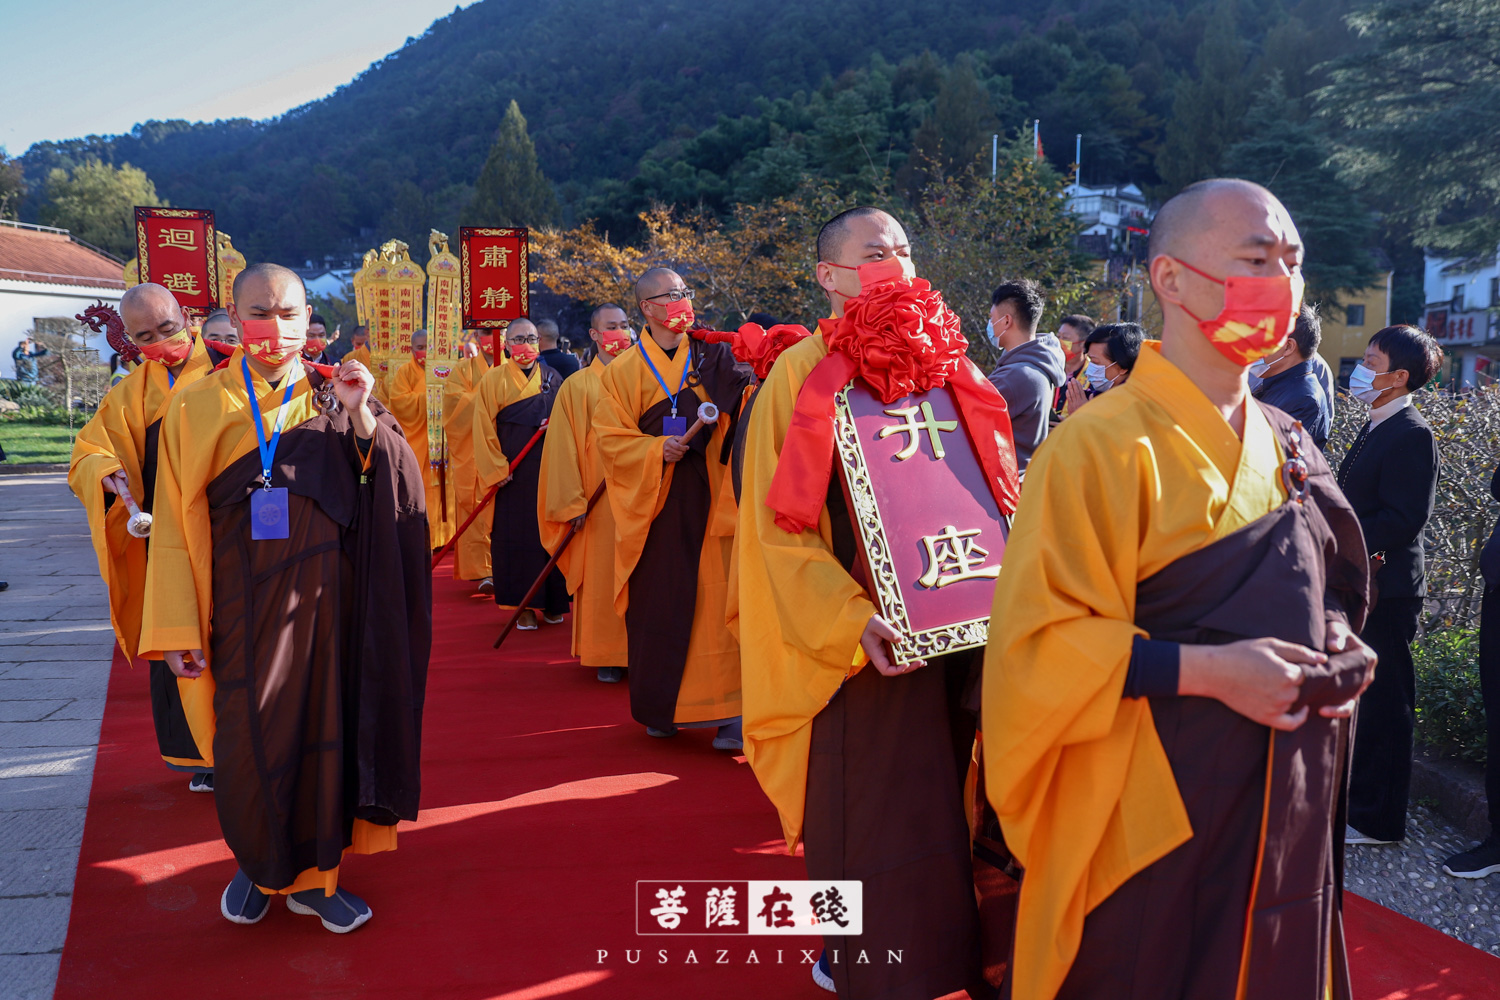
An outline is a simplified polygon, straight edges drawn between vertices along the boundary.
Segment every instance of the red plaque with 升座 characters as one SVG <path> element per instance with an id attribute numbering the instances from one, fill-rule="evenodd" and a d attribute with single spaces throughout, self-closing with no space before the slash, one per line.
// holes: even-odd
<path id="1" fill-rule="evenodd" d="M 907 637 L 893 648 L 898 661 L 907 662 L 980 646 L 986 643 L 994 589 L 1010 528 L 987 483 L 986 475 L 967 433 L 952 389 L 944 385 L 885 404 L 857 378 L 836 396 L 835 436 L 850 515 L 860 547 L 868 592 L 882 615 Z"/>
<path id="2" fill-rule="evenodd" d="M 141 281 L 159 284 L 170 290 L 183 309 L 200 318 L 221 305 L 214 214 L 211 210 L 139 207 L 134 208 L 139 275 Z"/>
<path id="3" fill-rule="evenodd" d="M 463 328 L 502 329 L 512 320 L 529 316 L 529 293 L 528 230 L 524 228 L 486 228 L 465 226 L 459 232 L 461 276 L 460 302 Z"/>

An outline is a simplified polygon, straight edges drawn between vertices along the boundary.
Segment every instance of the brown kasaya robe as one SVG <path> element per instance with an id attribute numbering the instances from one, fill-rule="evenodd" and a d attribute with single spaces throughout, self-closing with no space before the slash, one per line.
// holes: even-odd
<path id="1" fill-rule="evenodd" d="M 1350 722 L 1320 717 L 1318 708 L 1348 702 L 1364 678 L 1362 654 L 1342 654 L 1308 673 L 1299 703 L 1311 706 L 1306 723 L 1293 732 L 1274 732 L 1210 698 L 1152 697 L 1151 713 L 1191 822 L 1194 837 L 1126 881 L 1085 918 L 1082 944 L 1057 998 L 1321 1000 L 1329 983 L 1335 1000 L 1351 997 L 1341 918 L 1343 832 Z M 1217 645 L 1267 635 L 1323 650 L 1329 621 L 1344 621 L 1357 633 L 1365 616 L 1368 588 L 1359 523 L 1304 433 L 1302 450 L 1311 472 L 1305 503 L 1289 500 L 1273 512 L 1173 562 L 1138 585 L 1135 621 L 1156 640 Z M 1293 421 L 1279 410 L 1265 409 L 1284 450 Z"/>

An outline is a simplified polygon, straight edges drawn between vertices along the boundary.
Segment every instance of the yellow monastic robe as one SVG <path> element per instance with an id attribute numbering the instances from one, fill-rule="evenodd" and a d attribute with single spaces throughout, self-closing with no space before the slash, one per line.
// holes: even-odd
<path id="1" fill-rule="evenodd" d="M 510 476 L 510 462 L 515 456 L 507 456 L 501 448 L 496 426 L 496 415 L 506 407 L 539 394 L 541 390 L 540 369 L 535 364 L 529 374 L 508 361 L 483 374 L 473 395 L 471 419 L 471 430 L 476 477 L 481 498 L 494 486 Z M 539 461 L 540 454 L 528 454 L 524 461 Z M 539 441 L 532 452 L 539 452 L 542 445 Z"/>
<path id="2" fill-rule="evenodd" d="M 385 382 L 381 377 L 368 346 L 355 347 L 342 359 L 357 361 L 364 365 L 375 376 L 375 385 L 372 395 L 384 405 L 388 405 L 388 395 Z"/>
<path id="3" fill-rule="evenodd" d="M 144 361 L 107 392 L 93 418 L 77 433 L 68 476 L 69 487 L 84 504 L 101 574 L 109 590 L 111 620 L 120 647 L 129 660 L 138 657 L 147 560 L 147 540 L 132 538 L 125 529 L 130 516 L 124 504 L 116 499 L 106 512 L 106 495 L 100 483 L 104 477 L 123 469 L 129 480 L 129 490 L 138 504 L 144 504 L 155 485 L 143 482 L 147 429 L 160 420 L 178 393 L 211 372 L 213 367 L 202 338 L 197 338 L 180 374 L 173 380 L 166 365 Z"/>
<path id="4" fill-rule="evenodd" d="M 213 613 L 213 532 L 207 491 L 216 478 L 238 459 L 258 449 L 257 434 L 268 439 L 274 427 L 285 385 L 272 389 L 258 373 L 251 374 L 264 426 L 255 429 L 241 369 L 244 348 L 237 348 L 223 370 L 178 396 L 163 420 L 156 500 L 141 637 L 142 656 L 160 660 L 167 650 L 201 650 L 208 666 L 198 678 L 179 682 L 193 689 L 191 700 L 184 694 L 184 707 L 204 761 L 212 766 L 217 722 L 214 712 L 215 688 L 210 624 Z M 356 818 L 348 853 L 365 854 L 396 849 L 397 827 L 378 825 Z M 319 415 L 309 383 L 299 364 L 290 375 L 298 382 L 286 406 L 283 433 Z M 262 890 L 286 894 L 320 887 L 331 896 L 337 885 L 338 867 L 328 870 L 306 869 L 287 888 Z"/>
<path id="5" fill-rule="evenodd" d="M 393 377 L 388 407 L 401 425 L 407 441 L 423 470 L 428 517 L 430 546 L 434 549 L 446 544 L 454 532 L 456 508 L 452 482 L 447 482 L 446 499 L 440 494 L 444 483 L 451 475 L 451 467 L 441 475 L 430 463 L 427 430 L 427 388 L 425 368 L 414 359 L 405 363 Z"/>
<path id="6" fill-rule="evenodd" d="M 1054 430 L 1032 460 L 997 586 L 983 684 L 983 747 L 988 798 L 1000 817 L 1008 846 L 1026 870 L 1020 896 L 1013 995 L 1017 1000 L 1051 1000 L 1078 952 L 1085 916 L 1132 876 L 1192 837 L 1192 830 L 1146 699 L 1121 699 L 1134 637 L 1146 633 L 1134 624 L 1136 585 L 1173 562 L 1273 511 L 1286 497 L 1279 479 L 1280 449 L 1260 407 L 1247 398 L 1243 442 L 1182 370 L 1153 350 L 1144 350 L 1129 381 L 1097 398 Z"/>
<path id="7" fill-rule="evenodd" d="M 834 555 L 827 507 L 820 514 L 818 532 L 788 533 L 777 526 L 766 500 L 801 387 L 811 370 L 829 353 L 823 337 L 815 334 L 784 352 L 757 394 L 747 434 L 739 512 L 738 619 L 743 667 L 745 749 L 758 781 L 779 812 L 789 854 L 802 834 L 813 718 L 824 708 L 846 678 L 866 662 L 859 640 L 876 607 Z"/>
<path id="8" fill-rule="evenodd" d="M 680 385 L 691 351 L 686 337 L 670 359 L 649 333 L 642 336 L 637 349 L 627 351 L 603 370 L 604 394 L 593 419 L 615 525 L 613 605 L 623 620 L 630 603 L 629 583 L 653 522 L 666 500 L 676 465 L 663 461 L 663 436 L 642 433 L 637 422 L 647 409 L 669 398 L 643 358 L 649 353 L 657 371 L 673 387 Z M 732 718 L 741 714 L 740 646 L 726 625 L 727 577 L 734 527 L 732 494 L 726 501 L 721 495 L 729 481 L 714 469 L 730 421 L 723 413 L 707 448 L 712 507 L 701 551 L 691 636 L 673 720 L 677 724 Z M 683 393 L 680 414 L 693 424 L 698 401 L 708 401 L 708 393 L 699 385 Z"/>
<path id="9" fill-rule="evenodd" d="M 542 545 L 550 552 L 556 552 L 567 533 L 571 519 L 584 514 L 590 498 L 604 479 L 604 468 L 592 429 L 593 415 L 604 392 L 601 377 L 606 366 L 597 356 L 591 364 L 566 380 L 558 392 L 543 450 L 538 508 Z M 574 598 L 572 650 L 584 666 L 627 666 L 628 648 L 625 624 L 613 604 L 614 542 L 615 524 L 607 494 L 595 504 L 584 526 L 557 561 Z"/>
<path id="10" fill-rule="evenodd" d="M 491 367 L 483 353 L 477 357 L 465 358 L 456 363 L 444 386 L 443 407 L 449 457 L 449 479 L 455 502 L 455 530 L 466 521 L 488 492 L 480 486 L 475 468 L 473 404 L 479 381 Z M 462 534 L 454 547 L 454 580 L 480 580 L 491 575 L 490 539 L 492 519 L 481 513 Z"/>

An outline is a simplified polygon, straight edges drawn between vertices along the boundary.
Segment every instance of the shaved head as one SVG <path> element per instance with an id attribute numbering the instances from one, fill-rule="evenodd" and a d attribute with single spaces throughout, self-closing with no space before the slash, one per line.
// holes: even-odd
<path id="1" fill-rule="evenodd" d="M 870 223 L 879 228 L 893 227 L 897 230 L 901 230 L 900 224 L 888 213 L 874 207 L 862 206 L 844 211 L 826 222 L 820 229 L 817 239 L 817 260 L 841 263 L 851 236 L 864 235 L 863 230 L 871 228 Z M 868 223 L 864 226 L 855 226 L 862 220 Z"/>
<path id="2" fill-rule="evenodd" d="M 413 332 L 411 339 L 411 346 L 414 352 L 415 350 L 427 350 L 428 338 L 427 330 L 420 329 Z"/>
<path id="3" fill-rule="evenodd" d="M 1259 201 L 1268 199 L 1279 207 L 1280 203 L 1270 191 L 1253 182 L 1229 178 L 1215 178 L 1191 184 L 1165 203 L 1153 219 L 1148 242 L 1147 261 L 1161 254 L 1177 257 L 1191 257 L 1197 236 L 1213 228 L 1214 210 L 1227 202 L 1249 199 Z"/>
<path id="4" fill-rule="evenodd" d="M 172 293 L 162 285 L 151 283 L 141 283 L 127 290 L 120 300 L 119 312 L 128 336 L 139 346 L 174 335 L 186 326 L 186 316 Z"/>
<path id="5" fill-rule="evenodd" d="M 643 273 L 637 280 L 634 287 L 635 295 L 638 302 L 666 292 L 675 287 L 684 287 L 685 283 L 679 274 L 670 268 L 664 267 L 652 267 Z"/>
<path id="6" fill-rule="evenodd" d="M 507 340 L 519 336 L 533 336 L 538 334 L 536 325 L 530 320 L 526 318 L 519 318 L 511 321 L 504 334 Z"/>
<path id="7" fill-rule="evenodd" d="M 237 303 L 246 289 L 255 286 L 262 286 L 274 291 L 279 299 L 284 297 L 284 293 L 294 287 L 301 300 L 302 304 L 306 305 L 306 287 L 302 278 L 289 268 L 273 263 L 262 262 L 249 265 L 236 276 L 233 286 L 233 297 Z"/>
<path id="8" fill-rule="evenodd" d="M 623 322 L 627 320 L 626 312 L 620 307 L 612 303 L 608 303 L 597 306 L 590 315 L 590 329 L 599 330 L 606 328 L 600 323 L 608 323 L 616 320 Z M 613 313 L 619 313 L 618 318 Z"/>

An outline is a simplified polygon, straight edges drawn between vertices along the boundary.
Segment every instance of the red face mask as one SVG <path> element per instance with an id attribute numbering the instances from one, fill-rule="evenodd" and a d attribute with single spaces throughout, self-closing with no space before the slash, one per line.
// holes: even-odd
<path id="1" fill-rule="evenodd" d="M 907 281 L 914 277 L 914 268 L 909 257 L 893 256 L 853 267 L 827 262 L 831 266 L 847 270 L 854 270 L 858 274 L 862 293 L 880 284 L 897 281 Z"/>
<path id="2" fill-rule="evenodd" d="M 412 354 L 415 361 L 420 364 L 424 364 L 428 352 L 424 349 L 413 349 Z"/>
<path id="3" fill-rule="evenodd" d="M 1197 322 L 1205 337 L 1225 357 L 1241 367 L 1278 351 L 1294 327 L 1303 300 L 1304 280 L 1300 274 L 1268 276 L 1232 276 L 1220 280 L 1179 259 L 1180 264 L 1197 274 L 1225 287 L 1225 299 L 1222 311 L 1214 319 L 1204 320 L 1183 307 L 1184 311 Z"/>
<path id="4" fill-rule="evenodd" d="M 269 319 L 240 319 L 244 349 L 247 354 L 266 364 L 279 365 L 300 352 L 306 340 L 305 329 L 297 320 Z"/>
<path id="5" fill-rule="evenodd" d="M 629 347 L 633 342 L 630 331 L 626 330 L 614 329 L 599 331 L 602 351 L 613 357 L 617 356 Z"/>
<path id="6" fill-rule="evenodd" d="M 524 368 L 528 367 L 536 361 L 539 356 L 538 346 L 533 344 L 518 344 L 508 346 L 512 360 Z"/>
<path id="7" fill-rule="evenodd" d="M 188 358 L 193 346 L 192 336 L 186 328 L 173 335 L 148 345 L 137 345 L 141 355 L 148 359 L 173 368 Z"/>
<path id="8" fill-rule="evenodd" d="M 654 303 L 665 309 L 665 318 L 659 320 L 667 329 L 675 333 L 684 333 L 691 329 L 695 319 L 695 315 L 691 300 L 681 299 L 675 302 L 662 303 Z"/>

